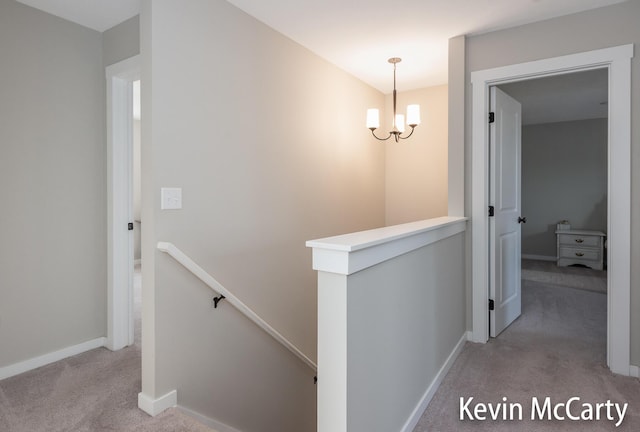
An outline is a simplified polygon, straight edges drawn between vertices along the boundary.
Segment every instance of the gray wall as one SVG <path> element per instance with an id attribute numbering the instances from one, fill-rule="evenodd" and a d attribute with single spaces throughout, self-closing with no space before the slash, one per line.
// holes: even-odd
<path id="1" fill-rule="evenodd" d="M 135 16 L 105 31 L 102 35 L 104 65 L 107 66 L 118 62 L 139 54 L 140 52 L 140 45 L 139 16 Z"/>
<path id="2" fill-rule="evenodd" d="M 210 307 L 212 292 L 170 258 L 154 249 L 157 241 L 172 241 L 311 358 L 316 358 L 316 277 L 305 240 L 384 226 L 384 150 L 361 123 L 369 106 L 384 106 L 384 96 L 222 0 L 192 0 L 187 9 L 180 1 L 144 1 L 141 19 L 142 84 L 144 121 L 142 127 L 143 197 L 153 197 L 142 202 L 143 238 L 143 392 L 154 399 L 176 388 L 180 404 L 244 431 L 315 431 L 315 389 L 312 371 L 253 326 L 227 304 L 214 310 Z M 159 211 L 159 188 L 183 187 L 183 210 Z"/>
<path id="3" fill-rule="evenodd" d="M 637 24 L 637 18 L 640 14 L 640 2 L 634 0 L 612 6 L 471 37 L 467 38 L 467 85 L 470 81 L 470 72 L 479 70 L 614 46 L 632 43 L 640 43 L 640 28 Z M 640 163 L 640 122 L 632 122 L 632 143 L 631 158 L 632 180 L 631 207 L 632 211 L 631 242 L 632 246 L 631 263 L 637 262 L 640 251 Z M 634 365 L 640 365 L 640 301 L 640 268 L 632 265 L 631 282 L 631 360 Z M 636 118 L 640 109 L 640 59 L 637 54 L 632 60 L 632 118 Z M 467 86 L 466 154 L 470 156 L 470 98 L 470 85 Z M 467 160 L 466 171 L 466 190 L 470 192 L 470 166 Z M 469 212 L 471 195 L 467 194 L 466 208 Z"/>
<path id="4" fill-rule="evenodd" d="M 0 151 L 0 203 L 0 240 L 0 367 L 104 336 L 106 332 L 106 184 L 104 134 L 105 85 L 101 34 L 10 0 L 0 0 Z"/>
<path id="5" fill-rule="evenodd" d="M 374 432 L 400 431 L 465 332 L 465 279 L 464 275 L 465 233 L 460 233 L 351 275 L 347 277 L 347 338 L 348 342 L 347 363 L 348 374 L 347 381 L 348 430 Z"/>
<path id="6" fill-rule="evenodd" d="M 561 220 L 569 220 L 573 229 L 587 229 L 607 232 L 607 146 L 608 124 L 607 118 L 587 120 L 531 125 L 522 127 L 522 212 L 527 218 L 527 223 L 522 225 L 522 254 L 528 254 L 552 257 L 556 257 L 556 224 Z"/>

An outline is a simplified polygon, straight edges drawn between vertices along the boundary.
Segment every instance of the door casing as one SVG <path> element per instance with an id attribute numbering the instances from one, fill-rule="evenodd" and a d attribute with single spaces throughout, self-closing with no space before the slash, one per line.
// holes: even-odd
<path id="1" fill-rule="evenodd" d="M 631 375 L 630 353 L 630 297 L 631 165 L 631 59 L 633 55 L 633 44 L 620 46 L 483 70 L 471 73 L 472 93 L 472 133 L 471 150 L 472 154 L 471 209 L 472 244 L 471 257 L 472 326 L 471 339 L 475 342 L 485 343 L 489 338 L 488 324 L 489 274 L 489 236 L 487 207 L 489 203 L 488 183 L 489 179 L 489 136 L 488 131 L 489 87 L 506 83 L 600 68 L 607 68 L 609 72 L 608 194 L 608 250 L 607 363 L 612 372 L 624 375 Z"/>

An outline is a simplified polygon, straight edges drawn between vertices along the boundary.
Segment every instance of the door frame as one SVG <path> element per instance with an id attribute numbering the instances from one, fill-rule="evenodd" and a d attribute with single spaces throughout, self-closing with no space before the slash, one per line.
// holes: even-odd
<path id="1" fill-rule="evenodd" d="M 489 340 L 488 323 L 489 276 L 489 226 L 487 208 L 489 204 L 488 184 L 489 174 L 489 129 L 488 118 L 490 86 L 542 77 L 602 68 L 609 68 L 608 193 L 608 225 L 607 334 L 607 363 L 612 372 L 624 375 L 631 375 L 630 355 L 630 284 L 631 176 L 631 59 L 633 55 L 633 43 L 609 48 L 477 71 L 471 73 L 472 94 L 471 181 L 471 213 L 472 241 L 471 262 L 472 322 L 471 339 L 475 342 L 485 343 Z"/>
<path id="2" fill-rule="evenodd" d="M 106 77 L 107 121 L 107 231 L 107 336 L 106 347 L 111 350 L 119 350 L 134 343 L 133 292 L 133 269 L 134 263 L 132 231 L 127 230 L 127 224 L 133 221 L 133 177 L 132 173 L 133 145 L 133 82 L 140 79 L 140 56 L 138 55 L 106 67 L 105 71 Z"/>

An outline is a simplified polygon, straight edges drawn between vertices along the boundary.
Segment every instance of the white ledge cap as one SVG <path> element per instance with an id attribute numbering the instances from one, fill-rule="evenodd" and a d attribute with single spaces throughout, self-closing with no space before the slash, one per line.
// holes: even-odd
<path id="1" fill-rule="evenodd" d="M 317 270 L 348 275 L 400 255 L 466 230 L 466 217 L 441 217 L 425 220 L 320 239 L 307 241 L 305 246 L 313 248 L 313 268 Z"/>

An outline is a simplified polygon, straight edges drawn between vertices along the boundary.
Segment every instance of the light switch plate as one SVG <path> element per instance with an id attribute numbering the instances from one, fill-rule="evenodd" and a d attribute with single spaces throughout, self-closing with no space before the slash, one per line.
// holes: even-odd
<path id="1" fill-rule="evenodd" d="M 182 209 L 182 188 L 161 188 L 161 209 Z"/>

